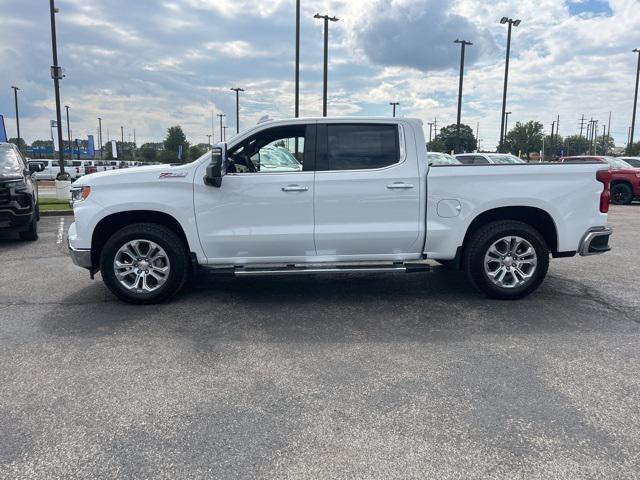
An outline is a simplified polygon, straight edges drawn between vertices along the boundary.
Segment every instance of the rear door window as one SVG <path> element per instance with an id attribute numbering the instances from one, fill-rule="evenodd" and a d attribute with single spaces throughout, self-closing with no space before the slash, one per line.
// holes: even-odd
<path id="1" fill-rule="evenodd" d="M 381 168 L 396 164 L 400 161 L 398 127 L 395 123 L 390 125 L 380 124 L 326 124 L 326 160 L 325 164 L 327 171 L 373 169 Z"/>

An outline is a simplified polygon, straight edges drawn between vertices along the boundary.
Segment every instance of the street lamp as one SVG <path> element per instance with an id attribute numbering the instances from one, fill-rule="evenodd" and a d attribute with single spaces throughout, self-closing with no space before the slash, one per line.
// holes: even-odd
<path id="1" fill-rule="evenodd" d="M 506 137 L 508 129 L 508 116 L 512 114 L 512 112 L 508 111 L 510 112 L 505 112 L 504 129 L 504 133 L 502 136 L 503 140 Z"/>
<path id="2" fill-rule="evenodd" d="M 99 144 L 100 150 L 99 157 L 101 161 L 102 159 L 102 151 L 103 147 L 102 142 L 102 118 L 98 117 L 99 125 Z"/>
<path id="3" fill-rule="evenodd" d="M 211 140 L 212 134 L 207 134 L 206 137 L 208 138 L 208 142 L 209 150 L 211 150 Z"/>
<path id="4" fill-rule="evenodd" d="M 462 93 L 463 87 L 464 60 L 465 58 L 465 49 L 467 45 L 472 46 L 472 42 L 457 39 L 453 42 L 461 45 L 460 69 L 459 82 L 458 104 L 457 117 L 457 124 L 456 145 L 455 152 L 460 154 L 460 134 L 461 112 Z"/>
<path id="5" fill-rule="evenodd" d="M 635 125 L 637 104 L 638 92 L 638 86 L 640 74 L 640 49 L 636 48 L 631 52 L 638 53 L 638 58 L 636 78 L 634 100 L 633 111 L 629 142 L 628 149 L 627 153 L 631 153 L 633 146 L 633 142 Z"/>
<path id="6" fill-rule="evenodd" d="M 395 117 L 396 115 L 396 106 L 397 106 L 401 103 L 397 102 L 390 102 L 389 104 L 391 105 L 393 109 L 392 116 Z"/>
<path id="7" fill-rule="evenodd" d="M 59 160 L 60 172 L 58 176 L 62 179 L 67 179 L 69 175 L 65 174 L 64 163 L 63 144 L 61 120 L 61 106 L 59 84 L 59 80 L 63 78 L 62 69 L 58 64 L 55 19 L 55 15 L 58 11 L 54 4 L 54 0 L 50 0 L 50 17 L 51 27 L 52 49 L 52 56 L 53 64 L 51 67 L 51 76 L 54 82 L 54 87 L 56 106 L 57 133 L 59 149 Z"/>
<path id="8" fill-rule="evenodd" d="M 323 92 L 323 117 L 327 117 L 327 88 L 328 66 L 328 21 L 337 22 L 339 19 L 336 17 L 331 17 L 327 15 L 321 15 L 317 13 L 314 16 L 315 19 L 324 19 L 324 59 Z"/>
<path id="9" fill-rule="evenodd" d="M 501 119 L 502 123 L 501 128 L 501 136 L 499 145 L 502 147 L 504 136 L 505 130 L 504 126 L 506 109 L 506 102 L 508 78 L 510 51 L 511 42 L 512 26 L 518 27 L 522 21 L 518 19 L 514 20 L 510 18 L 506 17 L 502 17 L 499 24 L 508 24 L 507 47 L 506 53 L 505 70 L 503 94 L 502 111 L 502 115 Z"/>
<path id="10" fill-rule="evenodd" d="M 300 0 L 296 0 L 296 36 L 295 59 L 295 105 L 294 109 L 296 118 L 299 117 L 299 83 L 300 61 Z"/>
<path id="11" fill-rule="evenodd" d="M 223 142 L 223 117 L 225 117 L 227 115 L 222 113 L 223 114 L 216 114 L 220 119 L 220 141 Z"/>
<path id="12" fill-rule="evenodd" d="M 236 92 L 236 133 L 239 133 L 239 92 L 244 92 L 245 90 L 241 88 L 231 88 L 231 90 Z"/>
<path id="13" fill-rule="evenodd" d="M 66 105 L 64 107 L 66 110 L 67 129 L 68 131 L 68 140 L 70 151 L 70 159 L 73 159 L 73 150 L 71 140 L 70 124 L 69 119 L 69 112 L 70 106 Z"/>
<path id="14" fill-rule="evenodd" d="M 18 97 L 18 93 L 17 95 L 18 90 L 20 90 L 18 86 L 13 86 L 11 87 L 14 91 L 15 107 L 16 117 L 17 139 L 18 149 L 21 150 L 21 140 L 20 129 L 19 118 Z"/>

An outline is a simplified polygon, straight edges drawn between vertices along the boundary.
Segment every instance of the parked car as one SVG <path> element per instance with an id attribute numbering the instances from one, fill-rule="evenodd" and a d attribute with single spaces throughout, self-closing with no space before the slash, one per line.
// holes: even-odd
<path id="1" fill-rule="evenodd" d="M 213 272 L 236 275 L 296 275 L 304 273 L 387 272 L 427 272 L 430 258 L 465 270 L 472 283 L 491 298 L 516 299 L 535 291 L 546 275 L 550 257 L 599 254 L 608 251 L 609 170 L 600 165 L 512 164 L 460 168 L 453 166 L 429 167 L 421 121 L 401 118 L 310 118 L 262 122 L 189 164 L 149 166 L 99 173 L 78 179 L 71 188 L 75 221 L 69 228 L 68 239 L 72 261 L 94 273 L 100 270 L 106 286 L 119 298 L 132 303 L 148 304 L 165 300 L 181 289 L 195 266 L 210 268 Z M 256 159 L 273 145 L 303 145 L 297 156 L 302 167 L 265 171 Z"/>
<path id="2" fill-rule="evenodd" d="M 36 180 L 55 180 L 60 170 L 59 161 L 50 159 L 43 159 L 37 161 L 43 165 L 43 170 L 39 172 L 34 173 L 33 178 Z M 79 160 L 71 160 L 65 159 L 65 170 L 70 176 L 72 181 L 85 174 L 85 161 Z"/>
<path id="3" fill-rule="evenodd" d="M 426 153 L 428 163 L 430 166 L 451 165 L 461 165 L 462 163 L 452 155 L 446 153 L 434 152 L 428 152 Z"/>
<path id="4" fill-rule="evenodd" d="M 635 168 L 640 168 L 640 157 L 620 157 L 620 159 L 626 162 L 630 165 Z"/>
<path id="5" fill-rule="evenodd" d="M 611 202 L 618 205 L 630 204 L 634 199 L 640 197 L 640 168 L 635 168 L 621 158 L 606 156 L 573 156 L 569 157 L 561 157 L 560 163 L 584 163 L 588 162 L 605 163 L 610 167 L 612 176 L 611 183 Z"/>
<path id="6" fill-rule="evenodd" d="M 34 241 L 38 239 L 38 224 L 39 216 L 37 183 L 32 179 L 32 173 L 40 171 L 44 168 L 43 163 L 34 161 L 27 162 L 15 145 L 11 143 L 0 143 L 0 230 L 17 232 L 21 240 Z"/>
<path id="7" fill-rule="evenodd" d="M 519 164 L 528 163 L 512 154 L 488 153 L 474 153 L 472 154 L 457 154 L 455 157 L 463 164 L 469 165 L 470 164 L 476 165 L 487 164 Z"/>

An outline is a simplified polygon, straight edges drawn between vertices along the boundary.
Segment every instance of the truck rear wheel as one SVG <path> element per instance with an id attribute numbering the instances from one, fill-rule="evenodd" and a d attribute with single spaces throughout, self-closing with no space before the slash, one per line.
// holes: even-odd
<path id="1" fill-rule="evenodd" d="M 119 298 L 127 302 L 137 304 L 152 304 L 161 302 L 171 297 L 179 291 L 188 277 L 190 263 L 187 249 L 179 237 L 171 230 L 161 225 L 146 223 L 128 225 L 113 234 L 106 243 L 101 253 L 100 266 L 104 283 Z"/>
<path id="2" fill-rule="evenodd" d="M 26 241 L 38 241 L 38 224 L 36 215 L 34 213 L 34 217 L 26 230 L 19 233 L 19 239 Z"/>
<path id="3" fill-rule="evenodd" d="M 545 241 L 537 230 L 527 224 L 517 221 L 496 221 L 482 227 L 474 233 L 465 248 L 464 265 L 470 281 L 481 291 L 491 298 L 502 299 L 516 299 L 526 296 L 535 290 L 545 278 L 549 263 L 549 251 Z"/>

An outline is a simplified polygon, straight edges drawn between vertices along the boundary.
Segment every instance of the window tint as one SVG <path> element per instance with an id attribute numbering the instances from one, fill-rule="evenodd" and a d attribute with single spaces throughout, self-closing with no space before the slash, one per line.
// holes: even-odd
<path id="1" fill-rule="evenodd" d="M 303 124 L 283 127 L 276 127 L 262 131 L 239 144 L 231 149 L 228 154 L 229 163 L 227 173 L 254 173 L 277 172 L 298 172 L 303 170 L 306 143 L 305 138 L 307 127 Z"/>
<path id="2" fill-rule="evenodd" d="M 348 170 L 380 168 L 398 163 L 399 157 L 398 131 L 395 125 L 348 125 L 328 124 L 327 129 L 327 157 L 329 170 Z"/>
<path id="3" fill-rule="evenodd" d="M 482 156 L 476 155 L 474 158 L 473 164 L 489 164 L 489 162 L 486 158 Z"/>

